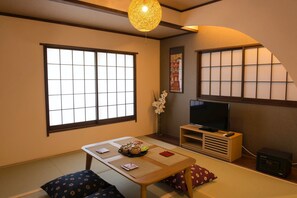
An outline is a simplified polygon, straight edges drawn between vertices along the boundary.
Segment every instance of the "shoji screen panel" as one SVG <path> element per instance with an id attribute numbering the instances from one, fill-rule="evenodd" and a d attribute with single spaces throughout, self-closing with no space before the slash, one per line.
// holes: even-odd
<path id="1" fill-rule="evenodd" d="M 207 52 L 201 54 L 201 95 L 217 96 L 236 97 L 241 97 L 242 68 L 242 50 L 229 50 L 214 52 Z"/>
<path id="2" fill-rule="evenodd" d="M 256 94 L 258 99 L 270 99 L 271 79 L 271 71 L 272 73 L 271 63 L 272 55 L 270 51 L 265 48 L 261 47 L 263 48 L 258 48 L 258 63 L 257 86 L 257 92 Z"/>
<path id="3" fill-rule="evenodd" d="M 284 67 L 280 62 L 267 48 L 261 47 L 252 47 L 250 48 L 246 48 L 244 52 L 245 53 L 244 66 L 244 91 L 243 98 L 249 98 L 260 99 L 288 101 L 297 101 L 297 89 L 293 81 Z"/>
<path id="4" fill-rule="evenodd" d="M 198 96 L 202 98 L 209 99 L 228 100 L 232 101 L 247 102 L 262 103 L 269 104 L 297 106 L 297 88 L 289 74 L 279 60 L 266 48 L 262 46 L 244 46 L 239 48 L 220 49 L 205 51 L 199 51 L 199 60 L 198 69 L 200 77 L 198 86 L 200 86 Z"/>
<path id="5" fill-rule="evenodd" d="M 221 78 L 220 70 L 221 72 L 220 63 L 221 65 L 220 56 L 220 52 L 214 52 L 210 54 L 211 60 L 210 65 L 210 94 L 213 95 L 219 96 L 220 94 L 220 76 Z"/>
<path id="6" fill-rule="evenodd" d="M 210 95 L 210 63 L 211 53 L 203 53 L 201 56 L 201 94 L 204 95 Z"/>

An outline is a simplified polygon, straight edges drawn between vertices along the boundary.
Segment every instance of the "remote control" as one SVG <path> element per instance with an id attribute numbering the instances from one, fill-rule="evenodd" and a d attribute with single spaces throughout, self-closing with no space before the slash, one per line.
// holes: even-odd
<path id="1" fill-rule="evenodd" d="M 236 133 L 232 132 L 227 132 L 229 133 L 225 134 L 225 137 L 230 137 L 234 135 Z"/>

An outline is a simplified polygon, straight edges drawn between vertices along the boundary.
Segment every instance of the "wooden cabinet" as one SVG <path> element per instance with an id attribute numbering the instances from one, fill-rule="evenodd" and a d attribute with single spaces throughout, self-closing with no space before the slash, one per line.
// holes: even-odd
<path id="1" fill-rule="evenodd" d="M 242 145 L 242 133 L 236 133 L 230 137 L 226 137 L 223 135 L 227 133 L 226 131 L 211 132 L 200 130 L 198 126 L 192 125 L 185 125 L 180 127 L 180 146 L 194 151 L 212 156 L 221 159 L 231 162 L 241 157 Z"/>

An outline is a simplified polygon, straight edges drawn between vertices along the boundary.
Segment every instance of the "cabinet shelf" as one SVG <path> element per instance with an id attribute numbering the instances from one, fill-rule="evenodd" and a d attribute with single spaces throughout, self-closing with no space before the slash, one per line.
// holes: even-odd
<path id="1" fill-rule="evenodd" d="M 242 133 L 236 133 L 230 137 L 225 137 L 224 135 L 227 131 L 209 132 L 201 130 L 196 126 L 192 125 L 185 125 L 180 127 L 180 146 L 191 150 L 205 154 L 225 160 L 231 162 L 241 157 L 242 137 Z"/>
<path id="2" fill-rule="evenodd" d="M 184 143 L 180 146 L 194 151 L 198 151 L 202 149 L 202 145 L 197 144 L 188 142 Z"/>
<path id="3" fill-rule="evenodd" d="M 200 140 L 202 141 L 202 137 L 198 136 L 200 135 L 193 134 L 189 135 L 191 134 L 184 134 L 184 137 L 193 138 L 191 139 Z"/>

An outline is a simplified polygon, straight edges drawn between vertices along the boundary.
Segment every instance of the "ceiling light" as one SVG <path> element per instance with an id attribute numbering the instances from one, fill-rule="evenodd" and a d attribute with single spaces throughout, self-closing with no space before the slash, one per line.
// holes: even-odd
<path id="1" fill-rule="evenodd" d="M 158 0 L 132 0 L 129 6 L 128 15 L 130 23 L 138 30 L 142 32 L 148 32 L 156 28 L 160 22 L 162 17 L 162 10 Z"/>
<path id="2" fill-rule="evenodd" d="M 182 29 L 194 32 L 198 32 L 198 26 L 184 26 L 180 29 Z"/>

